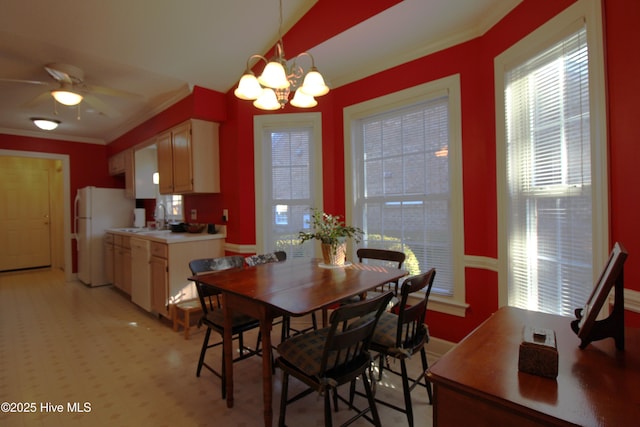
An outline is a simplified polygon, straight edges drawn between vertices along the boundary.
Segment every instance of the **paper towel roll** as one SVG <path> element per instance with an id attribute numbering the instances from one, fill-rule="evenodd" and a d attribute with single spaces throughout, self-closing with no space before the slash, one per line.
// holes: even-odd
<path id="1" fill-rule="evenodd" d="M 145 209 L 143 208 L 137 208 L 135 209 L 134 210 L 134 227 L 138 228 L 142 228 L 145 227 L 146 221 Z"/>

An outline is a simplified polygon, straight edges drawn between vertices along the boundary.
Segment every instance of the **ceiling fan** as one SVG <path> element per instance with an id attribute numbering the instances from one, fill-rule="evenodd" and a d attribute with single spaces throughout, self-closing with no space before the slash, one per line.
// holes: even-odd
<path id="1" fill-rule="evenodd" d="M 87 84 L 84 80 L 84 70 L 72 65 L 57 63 L 51 63 L 44 66 L 46 71 L 55 82 L 52 89 L 43 93 L 34 99 L 27 103 L 27 107 L 36 105 L 43 101 L 50 96 L 63 105 L 72 106 L 85 102 L 100 113 L 110 117 L 116 117 L 120 114 L 117 110 L 109 106 L 93 94 L 104 95 L 116 97 L 139 98 L 140 95 L 116 89 Z M 20 83 L 51 86 L 53 82 L 48 82 L 33 80 L 25 80 L 0 78 L 0 82 Z"/>

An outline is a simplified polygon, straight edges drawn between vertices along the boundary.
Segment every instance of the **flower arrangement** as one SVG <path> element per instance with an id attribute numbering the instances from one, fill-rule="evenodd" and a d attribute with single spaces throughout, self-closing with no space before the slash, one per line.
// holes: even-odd
<path id="1" fill-rule="evenodd" d="M 322 245 L 328 245 L 333 256 L 336 256 L 340 247 L 344 244 L 347 238 L 351 238 L 357 243 L 361 242 L 364 231 L 357 227 L 345 225 L 340 216 L 327 214 L 318 209 L 312 208 L 311 225 L 312 232 L 299 231 L 300 245 L 306 241 L 314 239 L 321 241 Z"/>

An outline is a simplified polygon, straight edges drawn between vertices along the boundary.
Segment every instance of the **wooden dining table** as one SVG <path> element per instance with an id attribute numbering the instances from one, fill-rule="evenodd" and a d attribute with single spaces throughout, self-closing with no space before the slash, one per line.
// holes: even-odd
<path id="1" fill-rule="evenodd" d="M 262 365 L 264 412 L 264 426 L 271 427 L 273 418 L 272 401 L 272 385 L 271 332 L 274 319 L 282 315 L 302 316 L 333 305 L 345 299 L 363 294 L 379 286 L 403 277 L 408 273 L 404 270 L 356 263 L 336 268 L 328 268 L 318 259 L 305 259 L 266 264 L 238 269 L 223 270 L 195 276 L 190 278 L 215 287 L 223 293 L 225 330 L 223 347 L 225 363 L 227 407 L 233 407 L 234 401 L 233 388 L 232 327 L 232 312 L 240 312 L 251 316 L 259 320 L 262 340 Z"/>

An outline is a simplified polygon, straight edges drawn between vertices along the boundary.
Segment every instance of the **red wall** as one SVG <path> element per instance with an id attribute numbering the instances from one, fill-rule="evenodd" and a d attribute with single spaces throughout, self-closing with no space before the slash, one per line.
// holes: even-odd
<path id="1" fill-rule="evenodd" d="M 319 106 L 311 110 L 323 112 L 323 164 L 324 206 L 327 211 L 344 215 L 343 109 L 347 106 L 456 73 L 461 75 L 462 113 L 465 255 L 497 258 L 497 205 L 495 169 L 495 127 L 493 58 L 575 1 L 571 0 L 547 1 L 525 0 L 504 19 L 482 37 L 433 54 L 333 90 L 319 100 Z M 157 133 L 190 117 L 221 121 L 220 142 L 222 194 L 185 197 L 185 209 L 198 208 L 198 222 L 220 222 L 223 207 L 229 210 L 228 243 L 239 245 L 255 245 L 255 218 L 253 156 L 253 116 L 260 113 L 249 102 L 236 99 L 230 90 L 226 95 L 196 87 L 193 94 L 105 147 L 0 135 L 0 148 L 72 153 L 72 190 L 85 185 L 120 185 L 106 174 L 106 157 L 151 137 Z M 610 222 L 612 242 L 621 241 L 630 253 L 625 272 L 626 288 L 640 291 L 640 266 L 634 262 L 634 253 L 640 253 L 640 229 L 635 218 L 640 198 L 635 169 L 639 159 L 640 128 L 634 122 L 639 112 L 636 99 L 640 89 L 640 56 L 635 54 L 640 36 L 640 2 L 604 0 L 606 64 L 607 70 L 609 125 Z M 474 268 L 466 268 L 466 300 L 470 307 L 465 318 L 430 312 L 428 320 L 433 335 L 451 341 L 459 341 L 498 308 L 498 278 L 496 272 Z M 308 27 L 296 26 L 285 37 L 288 57 L 313 46 L 347 25 L 352 14 L 358 21 L 371 15 L 360 11 L 363 6 L 387 8 L 396 1 L 376 2 L 359 0 L 348 4 L 349 13 L 340 14 L 337 26 L 320 26 L 311 31 Z M 305 18 L 309 22 L 325 22 L 332 9 L 323 7 L 336 0 L 327 0 L 316 4 Z M 640 315 L 627 312 L 627 324 L 640 327 Z M 96 171 L 94 159 L 104 159 L 103 167 Z M 288 106 L 282 112 L 300 111 Z"/>

